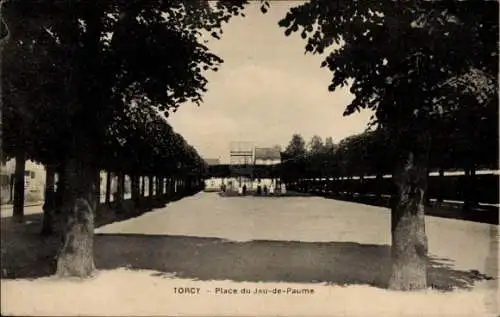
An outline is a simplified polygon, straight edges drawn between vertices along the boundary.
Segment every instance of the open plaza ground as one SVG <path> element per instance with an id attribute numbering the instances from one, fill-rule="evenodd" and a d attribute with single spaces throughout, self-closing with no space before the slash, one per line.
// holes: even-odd
<path id="1" fill-rule="evenodd" d="M 498 244 L 498 226 L 467 221 L 426 216 L 426 228 L 429 240 L 429 290 L 409 293 L 388 291 L 386 286 L 390 272 L 390 211 L 385 208 L 316 197 L 282 197 L 274 199 L 259 197 L 224 198 L 215 193 L 199 193 L 135 217 L 100 226 L 95 231 L 95 259 L 98 272 L 91 280 L 62 280 L 50 276 L 58 241 L 56 237 L 41 238 L 38 234 L 41 217 L 41 206 L 27 207 L 25 224 L 13 223 L 6 208 L 2 213 L 2 268 L 1 299 L 2 315 L 230 315 L 245 314 L 331 316 L 491 316 L 497 312 Z"/>

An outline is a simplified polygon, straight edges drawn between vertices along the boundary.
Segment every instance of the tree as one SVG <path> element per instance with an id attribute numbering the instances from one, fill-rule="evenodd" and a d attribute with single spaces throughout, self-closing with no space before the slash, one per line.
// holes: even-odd
<path id="1" fill-rule="evenodd" d="M 222 60 L 210 52 L 201 42 L 200 32 L 209 32 L 218 39 L 223 22 L 228 22 L 231 16 L 239 14 L 243 4 L 238 2 L 217 2 L 109 1 L 90 4 L 86 1 L 63 2 L 62 1 L 9 1 L 5 9 L 8 25 L 17 24 L 29 39 L 28 43 L 34 47 L 37 57 L 48 57 L 39 64 L 44 69 L 32 77 L 34 82 L 64 85 L 65 89 L 54 90 L 50 85 L 39 85 L 37 91 L 44 99 L 49 109 L 58 109 L 63 111 L 68 130 L 59 135 L 61 155 L 58 159 L 64 173 L 64 214 L 67 218 L 63 245 L 58 255 L 57 274 L 61 276 L 90 276 L 95 269 L 92 250 L 93 242 L 93 219 L 98 171 L 102 162 L 102 142 L 106 139 L 107 127 L 114 119 L 116 113 L 122 111 L 125 105 L 136 99 L 146 100 L 145 104 L 152 105 L 167 114 L 186 101 L 201 102 L 206 83 L 203 71 L 216 70 Z M 17 63 L 10 73 L 13 90 L 24 87 L 21 76 L 24 65 Z M 38 113 L 41 103 L 17 102 L 15 108 L 28 107 L 26 114 Z M 36 99 L 29 89 L 24 89 L 22 94 L 14 93 L 16 97 Z M 37 50 L 41 38 L 47 38 L 48 50 Z M 17 50 L 13 49 L 7 57 L 15 60 Z M 53 119 L 50 123 L 62 123 Z M 22 22 L 31 22 L 25 27 Z"/>
<path id="2" fill-rule="evenodd" d="M 335 148 L 335 145 L 333 141 L 332 137 L 327 137 L 325 140 L 325 144 L 324 146 L 326 151 L 331 152 L 333 152 Z"/>
<path id="3" fill-rule="evenodd" d="M 324 148 L 324 145 L 322 140 L 320 136 L 316 135 L 314 135 L 311 139 L 308 145 L 308 149 L 310 154 L 319 153 L 323 152 Z"/>
<path id="4" fill-rule="evenodd" d="M 284 154 L 285 158 L 294 158 L 305 154 L 306 153 L 306 149 L 305 142 L 303 138 L 300 134 L 294 134 L 289 144 L 286 148 L 283 154 Z"/>
<path id="5" fill-rule="evenodd" d="M 395 203 L 392 207 L 391 220 L 393 268 L 388 288 L 399 290 L 423 289 L 427 287 L 427 241 L 424 218 L 424 198 L 427 180 L 428 160 L 434 131 L 449 117 L 454 118 L 460 110 L 470 107 L 477 110 L 485 104 L 484 100 L 496 95 L 498 85 L 489 85 L 490 81 L 496 83 L 498 23 L 498 3 L 489 1 L 477 2 L 450 1 L 432 2 L 395 2 L 373 1 L 365 2 L 313 0 L 291 9 L 278 25 L 285 28 L 285 35 L 300 31 L 302 38 L 307 40 L 306 51 L 327 55 L 321 66 L 328 67 L 333 74 L 330 90 L 347 85 L 349 78 L 352 82 L 350 90 L 356 98 L 346 107 L 345 115 L 367 108 L 375 111 L 375 122 L 390 134 L 393 147 L 398 149 L 398 159 L 393 171 L 393 179 L 396 186 Z M 466 76 L 476 70 L 483 75 L 471 79 L 465 86 L 480 86 L 480 89 L 459 89 L 457 85 L 452 85 L 452 90 L 444 91 L 443 86 L 453 78 Z M 457 96 L 471 96 L 475 103 L 457 103 Z M 478 78 L 491 78 L 485 81 Z M 487 98 L 478 98 L 482 94 Z"/>

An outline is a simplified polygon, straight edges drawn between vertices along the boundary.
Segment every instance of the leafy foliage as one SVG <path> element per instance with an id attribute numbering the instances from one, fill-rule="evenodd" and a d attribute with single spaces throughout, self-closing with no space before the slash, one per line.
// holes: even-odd
<path id="1" fill-rule="evenodd" d="M 323 150 L 324 152 L 324 145 L 322 140 L 320 136 L 316 135 L 314 135 L 311 139 L 308 145 L 309 153 L 313 154 L 322 152 Z"/>
<path id="2" fill-rule="evenodd" d="M 166 1 L 102 1 L 92 5 L 85 1 L 40 1 L 10 0 L 4 9 L 12 41 L 4 52 L 3 70 L 8 75 L 1 78 L 6 92 L 2 97 L 7 106 L 2 121 L 5 148 L 11 157 L 17 149 L 23 149 L 32 158 L 47 163 L 62 160 L 79 145 L 79 154 L 90 155 L 93 164 L 100 168 L 133 173 L 185 173 L 203 169 L 202 161 L 194 149 L 175 133 L 157 111 L 163 112 L 166 116 L 186 101 L 200 103 L 206 88 L 205 71 L 216 71 L 222 60 L 207 49 L 202 40 L 207 33 L 216 38 L 221 37 L 223 24 L 228 22 L 232 16 L 241 14 L 245 1 L 190 2 Z"/>
<path id="3" fill-rule="evenodd" d="M 305 142 L 302 136 L 298 134 L 294 134 L 289 144 L 284 151 L 282 156 L 286 159 L 290 158 L 294 158 L 305 154 L 306 152 L 306 147 Z"/>
<path id="4" fill-rule="evenodd" d="M 388 131 L 383 129 L 376 129 L 342 139 L 339 143 L 334 145 L 334 150 L 328 150 L 306 153 L 283 162 L 281 168 L 282 178 L 289 180 L 294 180 L 308 178 L 319 178 L 344 177 L 391 174 L 393 170 L 392 168 L 398 158 L 398 151 L 397 144 L 391 142 L 391 137 Z M 432 152 L 432 157 L 429 167 L 429 171 L 457 169 L 461 170 L 475 168 L 498 169 L 498 155 L 491 148 L 484 148 L 481 144 L 470 147 L 470 137 L 456 131 L 451 130 L 449 134 L 444 134 L 434 141 Z M 495 136 L 490 130 L 489 133 L 478 133 L 485 137 L 489 135 L 488 144 L 494 148 Z"/>
<path id="5" fill-rule="evenodd" d="M 495 78 L 498 62 L 497 46 L 498 34 L 498 3 L 491 1 L 474 2 L 470 1 L 422 1 L 399 2 L 371 1 L 337 1 L 313 0 L 292 9 L 278 24 L 285 29 L 285 36 L 297 31 L 307 40 L 306 51 L 327 56 L 321 66 L 329 68 L 333 74 L 330 90 L 347 85 L 352 79 L 351 90 L 355 97 L 345 110 L 345 115 L 367 108 L 375 110 L 377 123 L 398 129 L 415 127 L 420 130 L 443 121 L 441 108 L 468 107 L 483 103 L 484 93 L 491 96 L 497 94 L 497 89 L 483 89 L 481 94 L 473 93 L 474 103 L 456 103 L 456 93 L 444 93 L 442 86 L 450 80 L 478 70 Z M 472 81 L 466 80 L 468 86 Z"/>

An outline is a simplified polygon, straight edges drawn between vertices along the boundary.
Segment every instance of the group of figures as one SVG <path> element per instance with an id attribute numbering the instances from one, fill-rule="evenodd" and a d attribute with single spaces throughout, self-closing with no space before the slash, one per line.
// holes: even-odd
<path id="1" fill-rule="evenodd" d="M 237 189 L 238 195 L 243 196 L 251 194 L 258 196 L 278 195 L 282 195 L 286 194 L 286 188 L 285 184 L 272 184 L 274 183 L 269 184 L 265 184 L 257 183 L 251 189 L 245 184 L 240 184 Z M 226 192 L 228 189 L 225 184 L 221 184 L 221 192 Z"/>

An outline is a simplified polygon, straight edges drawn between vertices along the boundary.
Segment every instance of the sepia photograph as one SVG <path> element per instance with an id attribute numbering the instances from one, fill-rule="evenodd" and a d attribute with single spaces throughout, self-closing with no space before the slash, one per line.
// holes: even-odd
<path id="1" fill-rule="evenodd" d="M 365 316 L 500 317 L 499 264 L 499 110 L 498 97 L 499 1 L 487 0 L 31 0 L 0 0 L 0 112 L 1 316 Z"/>

